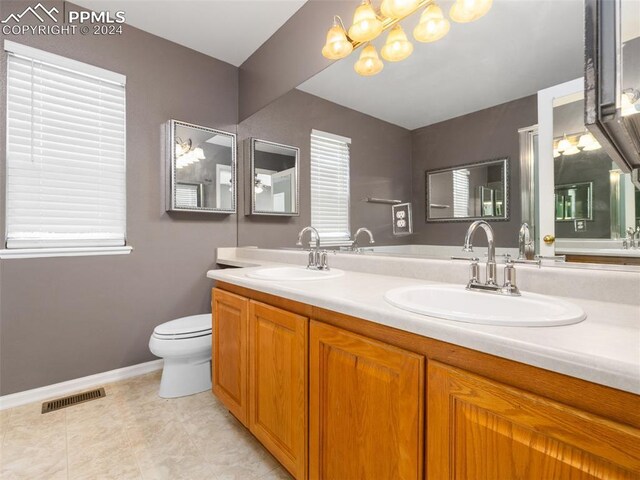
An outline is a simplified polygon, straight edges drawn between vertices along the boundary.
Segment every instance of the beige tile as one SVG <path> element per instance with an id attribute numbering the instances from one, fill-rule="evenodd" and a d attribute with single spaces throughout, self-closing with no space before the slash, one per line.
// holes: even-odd
<path id="1" fill-rule="evenodd" d="M 47 437 L 40 437 L 35 434 L 30 436 L 21 431 L 16 437 L 13 431 L 7 433 L 3 443 L 0 470 L 0 476 L 3 480 L 14 479 L 50 479 L 67 478 L 67 466 L 66 443 L 64 431 L 60 434 Z"/>
<path id="2" fill-rule="evenodd" d="M 160 372 L 104 386 L 107 397 L 44 415 L 40 414 L 40 403 L 0 412 L 0 479 L 95 479 L 192 480 L 206 479 L 279 480 L 292 478 L 210 392 L 174 399 L 158 398 Z"/>

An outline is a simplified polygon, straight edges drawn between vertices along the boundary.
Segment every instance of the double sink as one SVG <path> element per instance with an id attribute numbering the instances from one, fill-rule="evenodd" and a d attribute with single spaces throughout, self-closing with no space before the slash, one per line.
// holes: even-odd
<path id="1" fill-rule="evenodd" d="M 384 296 L 386 302 L 397 308 L 421 315 L 454 321 L 488 325 L 521 326 L 531 327 L 567 325 L 580 322 L 586 318 L 584 311 L 577 305 L 554 297 L 525 292 L 518 296 L 502 295 L 498 293 L 468 290 L 465 286 L 449 285 L 416 285 L 388 290 Z M 246 277 L 258 280 L 277 282 L 293 282 L 320 281 L 344 276 L 344 271 L 336 269 L 326 270 L 314 270 L 303 267 L 287 267 L 266 267 L 246 273 Z"/>

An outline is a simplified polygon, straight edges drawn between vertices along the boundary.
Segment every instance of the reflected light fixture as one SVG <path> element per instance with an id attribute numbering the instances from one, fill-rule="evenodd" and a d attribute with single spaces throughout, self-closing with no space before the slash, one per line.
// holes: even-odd
<path id="1" fill-rule="evenodd" d="M 349 29 L 349 37 L 356 42 L 365 42 L 370 41 L 379 36 L 383 29 L 382 23 L 372 6 L 370 0 L 363 0 L 362 4 L 357 8 L 354 14 L 352 26 Z"/>
<path id="2" fill-rule="evenodd" d="M 411 42 L 409 42 L 405 33 L 400 24 L 396 24 L 390 31 L 385 44 L 381 50 L 381 54 L 384 59 L 388 61 L 394 62 L 403 60 L 410 56 L 414 48 Z"/>
<path id="3" fill-rule="evenodd" d="M 382 57 L 386 60 L 396 62 L 407 58 L 413 51 L 413 46 L 398 23 L 418 11 L 422 11 L 419 23 L 413 30 L 414 37 L 417 41 L 425 43 L 434 42 L 444 37 L 450 31 L 450 23 L 434 0 L 382 0 L 378 11 L 372 4 L 372 0 L 364 0 L 355 10 L 351 27 L 346 31 L 340 16 L 334 16 L 333 24 L 327 33 L 325 44 L 322 49 L 322 55 L 329 60 L 338 60 L 346 57 L 355 49 L 364 47 L 360 57 L 354 66 L 356 72 L 367 77 L 381 72 L 384 66 L 373 46 L 368 44 L 384 31 L 390 30 L 385 44 L 381 51 Z M 491 8 L 493 0 L 455 0 L 448 14 L 452 20 L 462 23 L 474 21 L 485 15 Z"/>
<path id="4" fill-rule="evenodd" d="M 421 15 L 420 20 L 413 32 L 414 37 L 417 41 L 425 43 L 437 41 L 445 36 L 450 31 L 450 22 L 445 18 L 441 8 L 437 4 L 433 3 L 426 7 Z"/>
<path id="5" fill-rule="evenodd" d="M 572 143 L 568 139 L 565 133 L 563 137 L 558 143 L 557 150 L 560 154 L 565 155 L 571 155 L 575 154 L 579 152 L 578 148 Z"/>
<path id="6" fill-rule="evenodd" d="M 492 5 L 492 0 L 456 0 L 452 6 L 449 13 L 451 19 L 458 23 L 468 23 L 477 20 L 486 14 L 490 9 Z"/>
<path id="7" fill-rule="evenodd" d="M 354 68 L 357 73 L 363 76 L 372 76 L 378 74 L 384 68 L 384 64 L 379 58 L 378 54 L 374 46 L 369 43 L 362 51 L 358 61 L 355 63 Z"/>
<path id="8" fill-rule="evenodd" d="M 412 13 L 418 8 L 419 0 L 383 0 L 380 8 L 383 15 L 389 18 L 402 18 Z"/>
<path id="9" fill-rule="evenodd" d="M 577 147 L 580 151 L 593 151 L 602 148 L 600 144 L 590 132 L 586 131 L 579 138 L 578 142 Z"/>
<path id="10" fill-rule="evenodd" d="M 334 16 L 334 21 L 333 25 L 328 31 L 325 45 L 322 50 L 323 57 L 333 60 L 343 59 L 353 51 L 353 44 L 348 40 L 345 29 L 339 16 Z"/>

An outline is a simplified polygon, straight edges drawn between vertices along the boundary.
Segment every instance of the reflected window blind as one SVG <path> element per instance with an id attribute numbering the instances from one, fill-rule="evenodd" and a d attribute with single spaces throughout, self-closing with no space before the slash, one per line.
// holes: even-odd
<path id="1" fill-rule="evenodd" d="M 200 207 L 198 199 L 199 197 L 199 190 L 198 185 L 187 184 L 183 184 L 177 183 L 175 189 L 176 201 L 176 205 L 183 208 L 187 207 L 191 207 L 196 208 Z"/>
<path id="2" fill-rule="evenodd" d="M 311 136 L 311 224 L 318 230 L 323 245 L 333 245 L 348 244 L 350 239 L 349 203 L 350 191 L 349 166 L 350 162 L 349 148 L 351 140 L 347 138 L 319 131 L 313 130 Z"/>
<path id="3" fill-rule="evenodd" d="M 453 201 L 454 217 L 469 217 L 469 178 L 470 172 L 466 169 L 459 169 L 452 172 L 453 178 Z"/>
<path id="4" fill-rule="evenodd" d="M 108 246 L 125 245 L 126 209 L 125 144 L 125 83 L 122 75 L 10 42 L 5 42 L 5 49 L 9 52 L 7 72 L 7 151 L 6 174 L 6 248 Z"/>

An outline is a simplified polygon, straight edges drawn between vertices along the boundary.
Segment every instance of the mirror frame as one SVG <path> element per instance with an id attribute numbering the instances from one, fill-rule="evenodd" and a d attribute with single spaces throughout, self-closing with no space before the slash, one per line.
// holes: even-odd
<path id="1" fill-rule="evenodd" d="M 496 221 L 510 221 L 510 188 L 509 184 L 510 176 L 510 158 L 507 156 L 502 157 L 443 168 L 428 170 L 425 173 L 425 221 L 428 223 L 439 223 L 466 222 L 475 220 Z M 429 176 L 435 174 L 448 172 L 469 167 L 475 167 L 492 164 L 496 164 L 502 161 L 504 168 L 503 175 L 505 204 L 504 215 L 499 217 L 494 217 L 472 216 L 462 218 L 433 218 L 429 216 L 430 195 L 431 193 L 429 186 Z"/>
<path id="2" fill-rule="evenodd" d="M 233 133 L 172 119 L 167 124 L 167 134 L 166 155 L 168 172 L 167 191 L 167 203 L 166 210 L 173 212 L 194 212 L 224 214 L 237 214 L 237 135 Z M 225 135 L 231 138 L 232 161 L 231 170 L 233 191 L 232 196 L 232 209 L 225 209 L 201 207 L 180 207 L 175 205 L 177 183 L 176 178 L 175 133 L 177 125 L 200 130 L 217 135 Z"/>
<path id="3" fill-rule="evenodd" d="M 257 138 L 250 138 L 249 143 L 249 147 L 250 151 L 249 155 L 250 159 L 249 171 L 249 175 L 247 179 L 247 189 L 250 199 L 250 209 L 247 215 L 273 216 L 280 217 L 295 217 L 300 216 L 299 198 L 300 194 L 300 187 L 299 183 L 300 173 L 300 150 L 298 147 L 265 140 Z M 255 191 L 252 187 L 252 181 L 255 177 L 255 146 L 256 142 L 260 142 L 278 147 L 283 147 L 295 150 L 295 200 L 293 212 L 278 212 L 259 210 L 256 209 L 256 202 Z"/>

